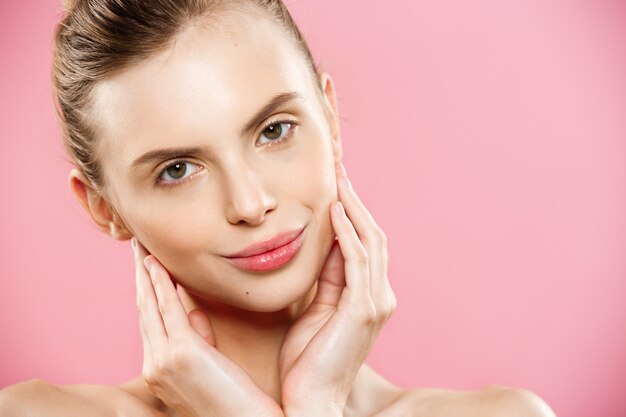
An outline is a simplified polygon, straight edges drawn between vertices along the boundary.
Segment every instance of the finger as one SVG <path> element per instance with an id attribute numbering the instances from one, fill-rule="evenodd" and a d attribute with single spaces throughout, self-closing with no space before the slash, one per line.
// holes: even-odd
<path id="1" fill-rule="evenodd" d="M 142 338 L 143 344 L 142 342 L 143 348 L 143 355 L 142 374 L 145 375 L 145 370 L 153 369 L 154 359 L 156 352 L 153 353 L 153 349 L 151 345 L 150 340 L 146 333 L 145 326 L 142 320 L 140 318 L 139 323 L 140 333 Z"/>
<path id="2" fill-rule="evenodd" d="M 386 237 L 381 228 L 377 225 L 372 216 L 360 199 L 356 193 L 340 164 L 338 164 L 337 170 L 339 199 L 345 206 L 346 213 L 353 224 L 368 254 L 371 277 L 370 285 L 373 299 L 378 303 L 385 305 L 387 303 L 391 290 L 388 280 L 387 274 L 388 264 L 388 254 Z"/>
<path id="3" fill-rule="evenodd" d="M 169 274 L 158 260 L 152 255 L 148 255 L 143 261 L 150 276 L 156 297 L 159 311 L 165 326 L 165 330 L 169 338 L 181 338 L 189 334 L 190 327 L 189 320 L 171 279 Z"/>
<path id="4" fill-rule="evenodd" d="M 345 260 L 345 278 L 347 293 L 347 303 L 369 307 L 366 301 L 371 300 L 370 287 L 370 275 L 368 255 L 360 240 L 354 227 L 348 218 L 341 202 L 336 202 L 331 205 L 331 222 L 336 233 L 341 251 Z"/>
<path id="5" fill-rule="evenodd" d="M 144 345 L 151 351 L 152 355 L 164 348 L 167 344 L 167 337 L 163 323 L 158 310 L 157 300 L 150 279 L 142 261 L 147 254 L 145 248 L 134 238 L 134 242 L 133 249 L 134 253 L 137 294 L 137 306 Z M 144 349 L 144 356 L 146 352 Z"/>
<path id="6" fill-rule="evenodd" d="M 216 342 L 211 323 L 209 316 L 200 308 L 197 308 L 189 312 L 188 316 L 189 322 L 192 328 L 201 336 L 212 346 L 216 347 Z"/>
<path id="7" fill-rule="evenodd" d="M 337 306 L 341 296 L 342 292 L 345 287 L 345 260 L 342 254 L 339 246 L 339 242 L 335 240 L 327 257 L 324 265 L 319 275 L 317 291 L 311 305 L 318 305 L 322 304 L 326 305 Z"/>

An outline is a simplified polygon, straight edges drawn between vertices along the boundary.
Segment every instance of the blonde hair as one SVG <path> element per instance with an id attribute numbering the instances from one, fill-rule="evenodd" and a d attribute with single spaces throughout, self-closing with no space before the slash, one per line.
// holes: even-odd
<path id="1" fill-rule="evenodd" d="M 118 71 L 126 68 L 165 47 L 185 25 L 197 18 L 211 14 L 235 3 L 255 6 L 265 12 L 268 17 L 280 25 L 291 37 L 309 65 L 318 92 L 322 90 L 317 80 L 318 71 L 309 48 L 283 2 L 278 0 L 64 0 L 66 11 L 55 30 L 53 57 L 52 78 L 57 113 L 61 124 L 65 148 L 74 161 L 75 165 L 95 187 L 103 187 L 104 183 L 100 164 L 95 154 L 96 134 L 94 124 L 89 118 L 90 96 L 95 85 Z"/>

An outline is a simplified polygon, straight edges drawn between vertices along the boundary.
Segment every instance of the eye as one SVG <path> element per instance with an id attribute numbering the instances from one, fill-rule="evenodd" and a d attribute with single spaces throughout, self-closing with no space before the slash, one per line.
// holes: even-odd
<path id="1" fill-rule="evenodd" d="M 201 166 L 187 161 L 176 161 L 163 169 L 159 174 L 156 182 L 165 185 L 171 185 L 180 183 L 185 181 L 193 174 L 203 169 Z M 198 168 L 194 169 L 188 166 L 194 166 Z"/>
<path id="2" fill-rule="evenodd" d="M 283 141 L 290 137 L 296 124 L 295 122 L 287 121 L 279 121 L 281 122 L 276 122 L 269 125 L 264 129 L 259 137 L 260 138 L 264 137 L 269 140 L 269 147 L 274 143 Z"/>

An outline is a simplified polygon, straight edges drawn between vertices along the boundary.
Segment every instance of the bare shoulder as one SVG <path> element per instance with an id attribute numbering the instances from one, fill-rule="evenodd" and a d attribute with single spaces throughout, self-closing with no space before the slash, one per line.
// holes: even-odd
<path id="1" fill-rule="evenodd" d="M 56 385 L 42 379 L 32 379 L 8 386 L 0 390 L 0 415 L 25 416 L 37 415 L 55 417 L 59 416 L 68 417 L 76 416 L 111 417 L 166 417 L 163 413 L 144 398 L 136 395 L 131 383 L 131 390 L 125 384 L 120 386 L 89 384 L 65 385 Z"/>
<path id="2" fill-rule="evenodd" d="M 538 395 L 529 390 L 496 385 L 489 385 L 477 391 L 465 391 L 431 388 L 423 388 L 405 391 L 389 406 L 377 413 L 374 417 L 424 417 L 436 415 L 442 417 L 455 417 L 461 415 L 465 417 L 555 417 L 554 412 Z"/>
<path id="3" fill-rule="evenodd" d="M 90 384 L 68 385 L 60 386 L 59 388 L 76 396 L 81 397 L 87 400 L 100 402 L 105 401 L 113 407 L 115 417 L 167 417 L 163 412 L 163 403 L 149 393 L 141 377 L 137 377 L 120 385 L 104 385 Z"/>

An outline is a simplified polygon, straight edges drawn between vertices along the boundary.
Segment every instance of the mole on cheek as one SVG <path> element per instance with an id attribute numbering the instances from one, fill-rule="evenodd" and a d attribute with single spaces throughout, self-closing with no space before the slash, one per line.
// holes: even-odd
<path id="1" fill-rule="evenodd" d="M 249 295 L 249 291 L 246 291 L 246 295 Z"/>

